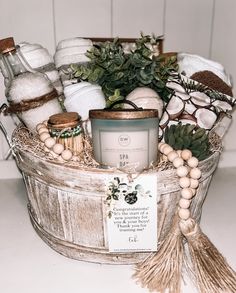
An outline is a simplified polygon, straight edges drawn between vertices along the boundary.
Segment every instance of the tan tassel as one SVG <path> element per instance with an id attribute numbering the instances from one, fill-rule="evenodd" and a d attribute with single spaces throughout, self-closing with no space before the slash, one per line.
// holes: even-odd
<path id="1" fill-rule="evenodd" d="M 179 221 L 178 217 L 175 217 L 174 222 L 171 229 L 168 234 L 158 246 L 158 251 L 155 253 L 153 253 L 147 258 L 136 266 L 136 271 L 133 277 L 144 287 L 147 287 L 150 291 L 154 291 L 163 293 L 169 290 L 168 293 L 181 293 L 181 273 L 183 261 L 183 237 L 180 231 L 179 226 Z"/>
<path id="2" fill-rule="evenodd" d="M 196 283 L 200 293 L 236 293 L 236 275 L 232 268 L 228 264 L 224 257 L 223 257 L 205 234 L 201 230 L 198 224 L 191 218 L 185 221 L 180 221 L 180 227 L 181 231 L 184 235 L 186 237 L 190 256 L 191 258 L 191 264 Z"/>

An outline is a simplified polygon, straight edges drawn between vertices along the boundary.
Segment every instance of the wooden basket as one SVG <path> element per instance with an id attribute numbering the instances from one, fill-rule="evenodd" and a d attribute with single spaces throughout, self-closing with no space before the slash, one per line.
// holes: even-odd
<path id="1" fill-rule="evenodd" d="M 92 169 L 87 168 L 86 170 L 76 168 L 72 166 L 66 166 L 39 158 L 32 153 L 24 150 L 19 146 L 15 146 L 15 150 L 17 162 L 19 167 L 22 171 L 27 190 L 29 203 L 28 208 L 30 217 L 34 228 L 41 238 L 51 247 L 58 252 L 66 256 L 74 259 L 92 262 L 114 264 L 127 264 L 136 263 L 148 255 L 145 253 L 110 253 L 108 249 L 106 230 L 106 217 L 104 205 L 106 181 L 122 174 L 118 171 L 116 172 L 108 170 Z M 179 185 L 176 171 L 171 169 L 163 171 L 150 171 L 145 174 L 151 174 L 156 176 L 158 191 L 157 209 L 158 215 L 158 236 L 159 240 L 163 238 L 171 227 L 172 221 L 179 198 Z M 219 152 L 216 152 L 199 164 L 202 171 L 202 176 L 197 193 L 191 204 L 191 211 L 194 218 L 199 222 L 200 219 L 202 207 L 213 173 L 216 169 L 219 157 Z M 220 127 L 220 131 L 225 133 L 225 128 Z"/>

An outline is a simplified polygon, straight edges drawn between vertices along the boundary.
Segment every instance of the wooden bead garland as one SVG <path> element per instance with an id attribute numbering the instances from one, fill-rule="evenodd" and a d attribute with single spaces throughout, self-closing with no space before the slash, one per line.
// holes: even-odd
<path id="1" fill-rule="evenodd" d="M 164 143 L 160 143 L 158 146 L 159 151 L 165 155 L 166 155 L 168 160 L 173 163 L 173 166 L 177 169 L 176 172 L 179 178 L 179 184 L 182 189 L 181 192 L 181 197 L 179 201 L 179 207 L 178 214 L 181 220 L 185 221 L 189 219 L 191 215 L 189 209 L 192 199 L 196 193 L 196 189 L 199 184 L 199 180 L 198 180 L 201 176 L 201 170 L 197 167 L 199 162 L 197 158 L 192 156 L 192 152 L 190 150 L 174 151 L 168 144 Z M 186 165 L 183 165 L 185 161 Z"/>
<path id="2" fill-rule="evenodd" d="M 49 131 L 47 127 L 47 121 L 44 121 L 44 122 L 37 125 L 36 128 L 40 138 L 40 140 L 44 145 L 44 151 L 52 156 L 52 158 L 57 159 L 60 161 L 69 161 L 73 158 L 73 154 L 71 150 L 67 149 L 65 149 L 63 145 L 59 143 L 56 142 L 56 139 L 50 136 Z"/>

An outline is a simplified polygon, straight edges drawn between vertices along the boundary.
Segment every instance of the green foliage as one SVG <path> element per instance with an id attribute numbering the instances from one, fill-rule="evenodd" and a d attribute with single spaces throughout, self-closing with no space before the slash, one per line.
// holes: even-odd
<path id="1" fill-rule="evenodd" d="M 161 37 L 157 37 L 143 36 L 135 41 L 135 50 L 128 52 L 124 52 L 122 45 L 117 37 L 113 42 L 103 42 L 94 44 L 91 50 L 85 54 L 92 60 L 86 64 L 76 65 L 72 65 L 73 76 L 80 81 L 86 81 L 99 84 L 102 88 L 104 93 L 107 98 L 114 96 L 118 99 L 122 99 L 130 93 L 134 88 L 141 86 L 146 86 L 151 88 L 158 92 L 162 99 L 167 102 L 171 90 L 165 87 L 168 78 L 172 72 L 176 72 L 177 66 L 176 57 L 172 57 L 166 58 L 159 55 L 155 56 L 155 47 Z M 117 89 L 120 94 L 118 98 L 117 94 Z"/>
<path id="2" fill-rule="evenodd" d="M 191 150 L 192 154 L 200 160 L 203 160 L 207 158 L 210 154 L 210 145 L 208 137 L 206 130 L 202 128 L 198 128 L 194 125 L 189 124 L 183 125 L 180 122 L 178 125 L 174 125 L 168 126 L 165 129 L 164 138 L 165 142 L 169 144 L 171 146 L 176 150 L 180 150 L 187 149 Z"/>

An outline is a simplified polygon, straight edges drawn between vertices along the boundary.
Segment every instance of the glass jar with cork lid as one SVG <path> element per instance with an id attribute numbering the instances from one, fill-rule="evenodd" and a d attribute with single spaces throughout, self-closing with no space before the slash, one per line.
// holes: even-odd
<path id="1" fill-rule="evenodd" d="M 64 112 L 66 113 L 61 113 L 50 116 L 49 121 L 48 119 L 47 125 L 51 137 L 55 138 L 57 143 L 59 143 L 63 145 L 65 149 L 68 149 L 72 151 L 73 155 L 78 155 L 82 152 L 83 148 L 83 131 L 81 125 L 81 118 L 78 114 L 77 112 Z"/>

